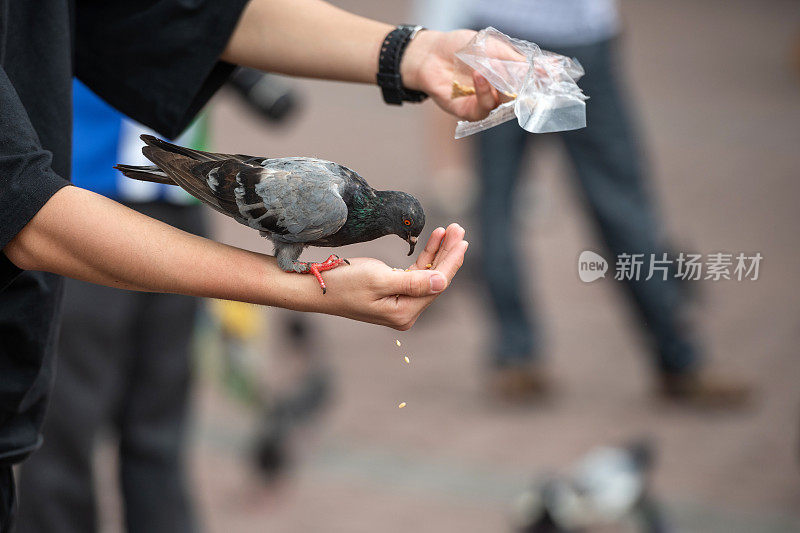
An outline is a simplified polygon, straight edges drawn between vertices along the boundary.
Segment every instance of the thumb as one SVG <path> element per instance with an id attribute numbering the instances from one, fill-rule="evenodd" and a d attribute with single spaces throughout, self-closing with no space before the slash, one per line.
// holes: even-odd
<path id="1" fill-rule="evenodd" d="M 433 270 L 417 270 L 398 273 L 397 280 L 394 284 L 391 293 L 404 295 L 414 297 L 421 297 L 434 295 L 440 293 L 446 288 L 448 283 L 446 277 L 440 272 Z"/>
<path id="2" fill-rule="evenodd" d="M 490 83 L 482 76 L 478 72 L 473 72 L 473 82 L 475 87 L 477 103 L 473 120 L 480 120 L 486 117 L 498 104 L 496 93 Z"/>

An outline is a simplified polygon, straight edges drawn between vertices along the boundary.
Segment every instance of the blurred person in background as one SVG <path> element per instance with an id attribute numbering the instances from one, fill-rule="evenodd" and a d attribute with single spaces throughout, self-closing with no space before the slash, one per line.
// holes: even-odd
<path id="1" fill-rule="evenodd" d="M 418 4 L 421 20 L 439 29 L 463 26 L 478 28 L 492 26 L 510 36 L 534 42 L 545 49 L 578 59 L 587 73 L 578 83 L 589 98 L 586 107 L 587 128 L 559 133 L 587 208 L 613 258 L 622 253 L 661 257 L 667 248 L 652 191 L 644 169 L 638 133 L 619 72 L 620 16 L 616 0 L 469 0 L 465 2 L 435 0 Z M 493 366 L 489 386 L 492 394 L 510 402 L 523 402 L 545 397 L 551 390 L 551 381 L 542 361 L 541 337 L 525 295 L 528 265 L 521 261 L 515 236 L 513 210 L 526 152 L 535 138 L 512 120 L 477 134 L 478 214 L 480 228 L 482 269 L 489 291 L 496 330 L 490 354 Z M 751 390 L 747 384 L 711 371 L 704 362 L 702 350 L 686 320 L 686 295 L 673 276 L 664 281 L 657 276 L 648 281 L 628 280 L 624 283 L 649 342 L 657 377 L 657 390 L 664 398 L 698 406 L 731 407 L 743 405 Z M 460 164 L 440 161 L 459 152 L 451 148 L 439 152 L 436 171 L 449 181 Z"/>
<path id="2" fill-rule="evenodd" d="M 98 530 L 93 465 L 95 445 L 107 430 L 117 441 L 119 478 L 127 532 L 188 532 L 196 530 L 185 482 L 184 454 L 189 395 L 192 335 L 200 300 L 189 296 L 119 290 L 67 278 L 65 286 L 63 327 L 58 345 L 59 361 L 49 415 L 43 428 L 44 444 L 21 469 L 19 482 L 20 500 L 19 532 L 92 532 Z M 190 233 L 205 235 L 205 223 L 200 203 L 179 188 L 128 179 L 111 167 L 119 161 L 143 165 L 140 134 L 153 132 L 124 117 L 77 80 L 73 84 L 75 150 L 72 161 L 75 184 L 118 201 L 131 208 Z M 206 150 L 206 120 L 200 117 L 176 142 Z"/>

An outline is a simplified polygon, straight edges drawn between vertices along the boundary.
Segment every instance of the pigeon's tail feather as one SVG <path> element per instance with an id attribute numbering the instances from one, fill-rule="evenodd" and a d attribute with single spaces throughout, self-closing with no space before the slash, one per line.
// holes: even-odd
<path id="1" fill-rule="evenodd" d="M 174 154 L 182 155 L 196 161 L 202 162 L 213 161 L 220 161 L 234 157 L 227 154 L 222 154 L 197 150 L 173 144 L 150 135 L 144 134 L 139 137 L 148 145 Z"/>
<path id="2" fill-rule="evenodd" d="M 192 195 L 223 214 L 228 214 L 210 189 L 204 186 L 202 182 L 192 177 L 192 168 L 199 163 L 187 156 L 168 151 L 152 145 L 148 145 L 142 148 L 142 153 L 160 169 L 165 173 L 170 175 L 173 182 L 179 185 Z"/>
<path id="3" fill-rule="evenodd" d="M 165 172 L 155 165 L 145 166 L 139 166 L 118 164 L 114 168 L 121 172 L 127 177 L 138 180 L 158 183 L 170 185 L 177 185 Z"/>

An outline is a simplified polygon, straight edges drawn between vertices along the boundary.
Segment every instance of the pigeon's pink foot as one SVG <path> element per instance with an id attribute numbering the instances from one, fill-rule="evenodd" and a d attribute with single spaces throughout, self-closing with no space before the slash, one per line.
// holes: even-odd
<path id="1" fill-rule="evenodd" d="M 322 262 L 296 262 L 306 268 L 301 273 L 310 273 L 314 275 L 318 281 L 323 293 L 326 294 L 327 288 L 325 283 L 321 275 L 322 272 L 334 269 L 343 264 L 351 264 L 345 259 L 340 259 L 337 255 L 333 254 Z"/>

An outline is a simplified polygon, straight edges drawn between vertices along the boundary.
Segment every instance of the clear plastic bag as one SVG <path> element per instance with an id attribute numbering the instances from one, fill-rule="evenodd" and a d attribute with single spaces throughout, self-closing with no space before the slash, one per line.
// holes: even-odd
<path id="1" fill-rule="evenodd" d="M 455 134 L 456 139 L 476 133 L 512 119 L 516 117 L 521 128 L 533 133 L 544 133 L 578 129 L 586 126 L 585 109 L 586 97 L 575 82 L 585 73 L 577 59 L 573 59 L 541 49 L 536 44 L 510 37 L 491 27 L 480 31 L 464 48 L 456 52 L 455 66 L 454 97 L 472 92 L 472 70 L 476 71 L 498 90 L 506 101 L 492 111 L 487 118 L 476 122 L 459 121 Z"/>

